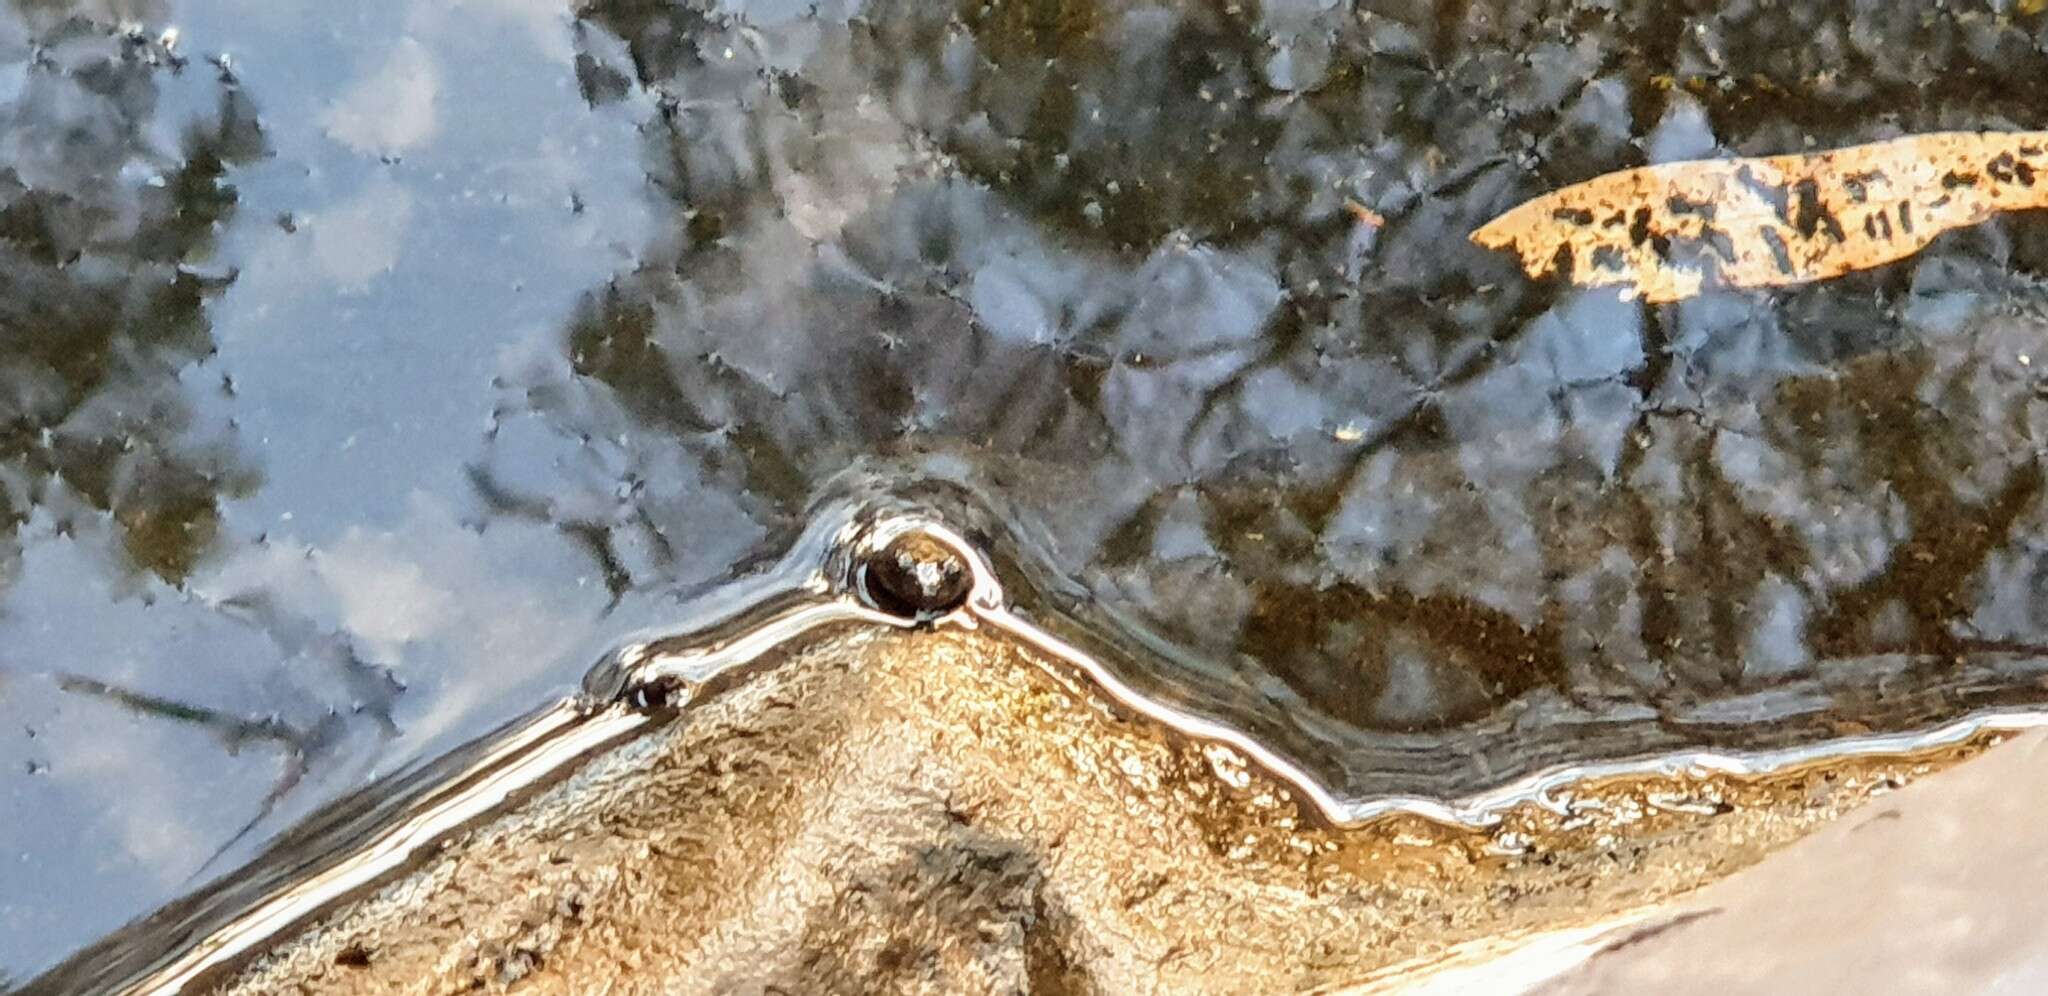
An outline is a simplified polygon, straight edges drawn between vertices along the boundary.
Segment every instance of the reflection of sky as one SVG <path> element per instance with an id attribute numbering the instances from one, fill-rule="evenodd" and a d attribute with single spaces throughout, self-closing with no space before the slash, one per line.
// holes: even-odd
<path id="1" fill-rule="evenodd" d="M 680 622 L 670 593 L 709 581 L 797 517 L 820 484 L 861 461 L 936 468 L 997 493 L 1061 574 L 1193 651 L 1152 667 L 1159 686 L 1272 723 L 1310 766 L 1370 785 L 1456 784 L 1587 749 L 1577 719 L 1755 716 L 1755 702 L 1811 704 L 1878 679 L 1856 660 L 1901 640 L 1950 651 L 1964 635 L 2022 643 L 2042 633 L 2039 543 L 2005 539 L 1958 567 L 1917 539 L 2025 484 L 2048 409 L 2029 361 L 2041 324 L 2006 286 L 2030 234 L 2023 219 L 1959 236 L 1876 280 L 1770 294 L 1710 294 L 1667 308 L 1530 283 L 1463 239 L 1473 224 L 1531 192 L 1626 164 L 1799 145 L 1753 106 L 1769 94 L 1630 88 L 1612 37 L 1551 38 L 1513 5 L 1469 5 L 1466 24 L 1411 23 L 1319 0 L 1256 6 L 1053 4 L 1046 20 L 1009 5 L 725 3 L 714 17 L 680 5 L 587 3 L 580 26 L 551 0 L 305 6 L 194 0 L 177 12 L 185 52 L 226 57 L 260 109 L 271 156 L 231 171 L 238 211 L 198 270 L 237 278 L 207 309 L 207 347 L 170 382 L 108 385 L 65 428 L 117 438 L 147 404 L 175 395 L 173 441 L 223 467 L 221 539 L 176 590 L 122 562 L 115 525 L 60 487 L 37 496 L 0 609 L 0 794 L 35 817 L 1 825 L 0 971 L 35 964 L 174 893 L 284 785 L 276 810 L 206 870 L 229 868 L 324 800 L 447 747 L 565 687 L 626 628 Z M 1733 16 L 1678 39 L 1672 70 L 1746 56 L 1734 33 L 1784 34 Z M 108 696 L 60 692 L 63 675 L 207 711 L 213 724 L 133 716 Z M 216 94 L 184 85 L 141 123 L 165 150 Z M 49 146 L 7 153 L 41 182 L 87 184 Z M 1843 113 L 1840 138 L 1901 126 L 1889 97 L 1881 114 Z M 2012 537 L 2041 535 L 2042 504 L 2020 487 Z M 1937 565 L 1911 585 L 1892 577 L 1901 556 Z M 268 732 L 231 746 L 219 732 L 239 722 Z M 136 161 L 118 179 L 145 187 L 156 162 Z"/>
<path id="2" fill-rule="evenodd" d="M 176 23 L 186 55 L 225 55 L 257 104 L 274 155 L 233 175 L 241 206 L 217 254 L 241 276 L 209 310 L 217 353 L 181 374 L 201 425 L 232 426 L 242 459 L 261 475 L 261 487 L 226 505 L 219 548 L 181 594 L 114 561 L 109 534 L 56 535 L 43 520 L 25 526 L 19 576 L 0 598 L 1 801 L 12 815 L 0 827 L 0 973 L 20 974 L 175 894 L 260 808 L 295 760 L 284 743 L 230 744 L 204 726 L 132 714 L 114 701 L 57 690 L 58 675 L 84 677 L 241 719 L 271 717 L 313 737 L 309 769 L 271 816 L 206 873 L 244 861 L 267 835 L 369 778 L 447 748 L 571 685 L 634 611 L 603 616 L 608 597 L 592 560 L 553 531 L 511 522 L 478 529 L 465 464 L 476 458 L 498 399 L 493 379 L 554 342 L 573 297 L 609 274 L 646 238 L 634 101 L 591 111 L 575 87 L 567 16 L 556 4 L 505 1 L 329 6 L 230 2 L 185 4 Z M 260 593 L 259 610 L 236 602 Z"/>
<path id="3" fill-rule="evenodd" d="M 233 292 L 213 311 L 221 371 L 234 378 L 243 433 L 266 448 L 267 486 L 234 512 L 253 529 L 286 529 L 316 543 L 337 527 L 402 516 L 413 488 L 463 494 L 462 468 L 488 424 L 498 357 L 557 329 L 571 295 L 602 279 L 644 238 L 632 104 L 593 113 L 580 99 L 572 76 L 539 61 L 530 27 L 516 18 L 457 19 L 409 12 L 353 8 L 361 23 L 329 35 L 319 11 L 269 37 L 222 31 L 252 53 L 237 65 L 250 91 L 262 95 L 277 157 L 239 178 L 245 215 L 259 220 L 290 212 L 298 230 L 244 223 L 228 248 L 246 267 Z M 264 62 L 293 52 L 274 83 Z M 206 20 L 187 21 L 188 38 L 209 37 Z M 360 101 L 374 106 L 363 113 L 339 110 Z M 306 109 L 279 106 L 303 93 Z M 386 93 L 401 80 L 417 86 Z M 425 467 L 444 479 L 421 480 Z M 350 71 L 374 74 L 351 83 Z"/>

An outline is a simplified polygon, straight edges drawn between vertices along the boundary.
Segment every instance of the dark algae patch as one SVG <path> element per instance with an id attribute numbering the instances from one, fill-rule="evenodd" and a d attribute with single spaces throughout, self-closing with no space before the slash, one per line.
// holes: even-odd
<path id="1" fill-rule="evenodd" d="M 1535 219 L 1587 234 L 1520 259 L 1467 238 L 1519 204 L 1623 171 L 1694 159 L 1762 163 L 1925 136 L 2039 130 L 2040 18 L 1871 6 L 1548 2 L 744 4 L 593 0 L 568 8 L 391 0 L 297 12 L 198 0 L 110 4 L 12 3 L 0 16 L 0 803 L 0 971 L 13 980 L 256 855 L 289 827 L 563 694 L 622 641 L 687 630 L 775 587 L 778 558 L 835 499 L 944 485 L 1027 616 L 1102 657 L 1143 693 L 1248 731 L 1342 797 L 1469 795 L 1544 769 L 1694 748 L 1779 751 L 2040 704 L 2048 644 L 2043 493 L 2048 237 L 2040 212 L 2004 209 L 1949 226 L 1964 204 L 2038 190 L 2039 142 L 1969 156 L 1903 151 L 1827 175 L 1729 171 L 1772 226 L 1744 234 L 1727 199 L 1662 188 L 1651 199 L 1541 206 Z M 914 616 L 952 603 L 944 566 L 916 556 L 875 576 L 877 603 Z M 1813 249 L 1875 240 L 1919 250 L 1805 282 Z M 1667 299 L 1593 286 L 1649 262 L 1698 290 Z M 1774 288 L 1722 280 L 1744 258 L 1789 279 Z"/>

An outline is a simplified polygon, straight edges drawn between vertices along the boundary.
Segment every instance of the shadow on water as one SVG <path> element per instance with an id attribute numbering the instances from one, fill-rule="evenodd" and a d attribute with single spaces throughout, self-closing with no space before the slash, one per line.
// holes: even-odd
<path id="1" fill-rule="evenodd" d="M 1914 258 L 1821 285 L 1655 305 L 1530 281 L 1464 236 L 1522 198 L 1645 161 L 1801 151 L 1936 129 L 2042 127 L 2028 96 L 2048 71 L 2041 18 L 1941 9 L 1909 23 L 1864 7 L 1556 2 L 735 4 L 594 0 L 567 12 L 507 0 L 448 9 L 393 0 L 320 16 L 192 0 L 143 8 L 21 3 L 0 33 L 0 344 L 0 719 L 23 731 L 0 791 L 42 815 L 1 830 L 0 936 L 0 969 L 27 974 L 384 774 L 412 770 L 558 692 L 626 635 L 715 616 L 803 530 L 807 510 L 851 475 L 950 482 L 977 496 L 1039 619 L 1107 655 L 1148 693 L 1247 728 L 1345 795 L 1474 792 L 1546 766 L 1697 746 L 1759 750 L 1928 725 L 1986 707 L 2037 704 L 2048 667 L 2042 536 L 2047 225 L 2029 213 L 1950 234 Z M 78 882 L 74 904 L 33 899 Z"/>

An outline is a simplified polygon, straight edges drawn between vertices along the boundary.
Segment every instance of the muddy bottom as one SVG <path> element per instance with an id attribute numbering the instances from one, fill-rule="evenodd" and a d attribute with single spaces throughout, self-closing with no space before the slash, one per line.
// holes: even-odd
<path id="1" fill-rule="evenodd" d="M 1582 786 L 1557 810 L 1523 806 L 1488 831 L 1456 830 L 1406 817 L 1345 829 L 1319 823 L 1278 784 L 1230 756 L 1135 720 L 1011 644 L 971 631 L 862 632 L 816 644 L 793 660 L 594 760 L 552 789 L 447 844 L 437 856 L 371 895 L 337 909 L 222 982 L 229 993 L 1163 992 L 1296 991 L 1397 987 L 1448 960 L 1470 959 L 1539 933 L 1602 922 L 1717 880 L 1867 800 L 1978 748 L 1911 760 L 1860 760 L 1746 781 L 1687 775 Z"/>

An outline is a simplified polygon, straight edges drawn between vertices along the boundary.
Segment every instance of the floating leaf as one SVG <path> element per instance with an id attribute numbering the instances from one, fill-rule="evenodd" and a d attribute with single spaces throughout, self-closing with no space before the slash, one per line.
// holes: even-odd
<path id="1" fill-rule="evenodd" d="M 1672 162 L 1609 173 L 1530 200 L 1495 218 L 1470 235 L 1477 245 L 1515 252 L 1531 277 L 1557 276 L 1583 286 L 1617 286 L 1654 304 L 1684 299 L 1708 288 L 1782 286 L 1826 279 L 1888 263 L 1915 253 L 1948 229 L 1972 225 L 2000 212 L 2048 206 L 2048 132 L 1987 133 L 1942 131 L 1803 155 Z"/>

